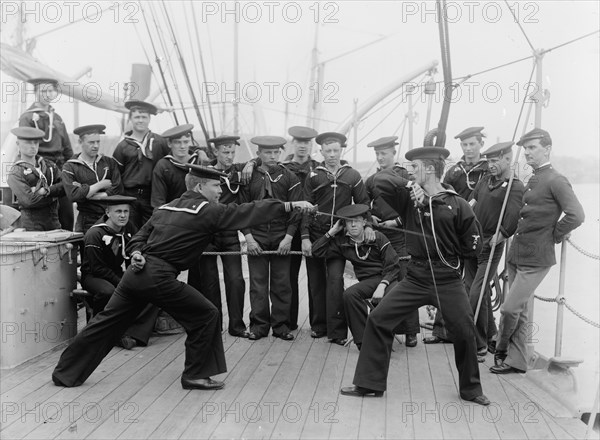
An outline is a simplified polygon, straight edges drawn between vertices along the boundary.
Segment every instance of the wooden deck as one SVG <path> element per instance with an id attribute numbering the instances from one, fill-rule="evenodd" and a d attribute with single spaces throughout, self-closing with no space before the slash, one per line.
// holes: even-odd
<path id="1" fill-rule="evenodd" d="M 585 437 L 585 424 L 570 416 L 561 405 L 521 375 L 499 376 L 488 373 L 491 355 L 481 369 L 484 391 L 493 403 L 486 408 L 459 399 L 452 346 L 447 344 L 423 345 L 421 333 L 417 348 L 407 348 L 395 341 L 387 390 L 383 398 L 354 398 L 339 395 L 339 387 L 351 384 L 358 353 L 354 345 L 347 348 L 330 344 L 324 339 L 311 339 L 307 317 L 307 300 L 305 291 L 301 300 L 301 325 L 296 340 L 290 343 L 269 337 L 255 342 L 223 335 L 229 372 L 216 378 L 226 381 L 225 389 L 213 392 L 182 390 L 180 380 L 184 359 L 184 335 L 152 337 L 150 346 L 129 351 L 115 347 L 83 386 L 76 388 L 55 387 L 50 378 L 61 351 L 50 353 L 17 368 L 3 372 L 0 383 L 1 401 L 1 438 L 51 439 L 56 438 L 89 439 L 262 438 L 350 439 L 354 438 L 453 439 L 575 439 Z"/>

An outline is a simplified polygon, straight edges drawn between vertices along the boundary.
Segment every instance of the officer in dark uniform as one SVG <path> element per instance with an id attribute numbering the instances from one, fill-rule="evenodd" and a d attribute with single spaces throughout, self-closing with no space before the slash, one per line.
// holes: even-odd
<path id="1" fill-rule="evenodd" d="M 44 137 L 44 132 L 38 129 L 29 127 L 19 127 L 10 130 L 17 138 L 17 145 L 20 153 L 18 158 L 9 171 L 7 182 L 13 193 L 16 196 L 21 214 L 21 226 L 27 230 L 38 231 L 46 231 L 60 228 L 58 213 L 58 197 L 65 194 L 61 181 L 60 171 L 53 162 L 45 159 L 37 154 L 40 140 Z"/>
<path id="2" fill-rule="evenodd" d="M 300 126 L 293 126 L 288 129 L 288 134 L 292 136 L 291 143 L 294 151 L 281 164 L 294 173 L 300 181 L 302 188 L 304 188 L 305 180 L 309 173 L 320 164 L 310 157 L 313 145 L 312 141 L 319 133 L 312 128 Z M 292 255 L 290 266 L 290 280 L 292 291 L 292 299 L 290 317 L 290 329 L 295 331 L 298 327 L 299 293 L 298 281 L 300 268 L 303 258 L 301 255 Z M 302 251 L 306 257 L 310 254 L 310 249 L 302 249 L 301 226 L 297 231 L 292 240 L 291 251 Z M 313 316 L 313 310 L 312 297 L 310 293 L 310 286 L 308 286 L 309 316 Z"/>
<path id="3" fill-rule="evenodd" d="M 216 170 L 195 165 L 189 165 L 191 171 L 186 178 L 187 191 L 180 198 L 158 208 L 152 217 L 132 239 L 128 248 L 132 261 L 104 310 L 93 318 L 91 322 L 78 334 L 63 353 L 52 375 L 55 385 L 71 387 L 81 385 L 90 376 L 133 320 L 145 306 L 149 302 L 163 309 L 183 326 L 187 333 L 185 366 L 181 382 L 184 389 L 219 389 L 224 386 L 223 382 L 213 381 L 210 376 L 226 372 L 226 366 L 220 329 L 218 325 L 219 313 L 215 306 L 195 289 L 177 279 L 179 272 L 188 268 L 195 263 L 216 232 L 223 230 L 233 230 L 253 226 L 284 215 L 294 209 L 314 209 L 309 202 L 283 202 L 276 200 L 267 200 L 240 205 L 225 205 L 217 203 L 221 193 L 220 178 L 225 176 Z"/>
<path id="4" fill-rule="evenodd" d="M 57 80 L 49 78 L 35 78 L 27 81 L 34 85 L 35 101 L 32 105 L 19 119 L 19 127 L 33 127 L 43 131 L 44 135 L 39 144 L 39 156 L 51 161 L 61 170 L 65 161 L 73 157 L 73 152 L 68 134 L 63 120 L 50 104 L 57 99 L 59 92 L 59 85 Z M 73 230 L 74 218 L 74 213 L 72 204 L 64 194 L 58 196 L 59 210 L 59 219 L 62 229 Z"/>
<path id="5" fill-rule="evenodd" d="M 251 306 L 249 339 L 257 340 L 268 335 L 271 328 L 274 337 L 290 341 L 295 338 L 290 332 L 291 289 L 289 280 L 290 260 L 289 254 L 292 239 L 302 219 L 298 212 L 294 212 L 287 218 L 279 218 L 266 223 L 241 230 L 246 238 L 250 279 L 250 300 Z M 257 154 L 261 164 L 254 170 L 249 184 L 241 190 L 241 199 L 245 201 L 271 199 L 286 201 L 302 200 L 302 188 L 296 175 L 278 163 L 279 157 L 286 140 L 278 136 L 258 136 L 251 139 L 252 143 L 258 146 Z M 261 251 L 278 251 L 278 255 L 261 255 Z M 269 298 L 271 303 L 269 308 Z"/>
<path id="6" fill-rule="evenodd" d="M 102 155 L 99 151 L 100 147 L 100 135 L 104 134 L 105 126 L 100 124 L 82 126 L 75 129 L 74 134 L 78 136 L 81 149 L 80 153 L 65 163 L 62 176 L 65 189 L 70 201 L 77 203 L 78 215 L 75 230 L 84 233 L 104 215 L 105 205 L 101 200 L 108 196 L 122 194 L 123 187 L 117 161 L 111 157 Z"/>
<path id="7" fill-rule="evenodd" d="M 185 177 L 188 171 L 187 164 L 200 164 L 200 160 L 197 151 L 190 155 L 190 147 L 193 141 L 192 131 L 194 127 L 191 123 L 178 126 L 174 127 L 164 132 L 161 136 L 167 140 L 171 153 L 159 160 L 153 171 L 151 197 L 151 204 L 154 209 L 179 197 L 186 191 L 185 182 Z"/>
<path id="8" fill-rule="evenodd" d="M 400 213 L 405 222 L 406 229 L 415 233 L 407 236 L 407 248 L 411 256 L 406 277 L 385 295 L 379 304 L 369 315 L 363 338 L 363 342 L 353 380 L 354 386 L 340 389 L 342 394 L 354 396 L 382 396 L 387 386 L 387 379 L 395 328 L 410 312 L 425 304 L 433 304 L 442 310 L 454 337 L 454 349 L 461 398 L 483 405 L 489 405 L 489 400 L 483 395 L 480 381 L 472 310 L 461 277 L 460 260 L 467 257 L 476 256 L 482 249 L 480 226 L 469 204 L 452 190 L 442 185 L 440 181 L 449 151 L 439 147 L 423 147 L 409 150 L 405 156 L 411 162 L 408 170 L 410 179 L 414 181 L 409 192 L 407 188 L 408 181 L 388 170 L 378 173 L 374 179 L 376 195 L 381 195 L 390 206 Z M 410 193 L 419 208 L 410 203 Z"/>
<path id="9" fill-rule="evenodd" d="M 488 167 L 486 159 L 481 156 L 481 149 L 484 144 L 482 131 L 485 127 L 468 127 L 453 138 L 460 139 L 460 145 L 464 155 L 459 162 L 452 166 L 447 172 L 444 177 L 444 183 L 451 185 L 458 194 L 468 201 L 478 181 L 488 172 Z M 424 338 L 424 343 L 429 344 L 444 342 L 449 342 L 453 339 L 444 325 L 442 313 L 438 310 L 436 314 L 432 336 Z M 494 323 L 491 308 L 488 317 L 492 324 Z"/>
<path id="10" fill-rule="evenodd" d="M 335 223 L 334 214 L 342 207 L 354 203 L 369 204 L 369 199 L 363 182 L 359 173 L 341 160 L 342 149 L 346 146 L 346 137 L 339 133 L 328 132 L 317 135 L 316 141 L 321 147 L 321 152 L 324 158 L 324 162 L 310 172 L 305 182 L 304 195 L 307 200 L 319 206 L 319 211 L 327 214 L 310 218 L 306 215 L 302 222 L 302 249 L 312 248 L 312 243 L 326 233 Z M 334 344 L 345 345 L 347 336 L 347 325 L 343 308 L 343 276 L 345 261 L 339 258 L 326 259 L 314 257 L 309 257 L 306 261 L 310 291 L 312 298 L 314 314 L 310 315 L 311 337 L 316 338 L 327 336 Z M 368 241 L 374 239 L 373 229 L 369 226 L 366 231 Z"/>
<path id="11" fill-rule="evenodd" d="M 382 232 L 390 241 L 398 256 L 404 258 L 399 261 L 400 269 L 398 281 L 406 276 L 407 264 L 406 240 L 402 220 L 399 215 L 384 201 L 380 198 L 375 198 L 373 192 L 374 188 L 373 181 L 375 174 L 383 170 L 390 169 L 403 178 L 408 179 L 407 170 L 395 162 L 396 154 L 397 136 L 379 138 L 366 146 L 374 149 L 379 167 L 376 173 L 368 177 L 365 182 L 366 189 L 371 201 L 372 211 L 374 220 L 383 228 Z M 397 333 L 406 335 L 405 343 L 409 348 L 417 345 L 417 334 L 420 333 L 419 314 L 418 309 L 401 325 L 397 329 Z"/>
<path id="12" fill-rule="evenodd" d="M 131 220 L 136 227 L 140 228 L 152 215 L 151 193 L 153 170 L 159 160 L 170 153 L 167 141 L 162 137 L 150 131 L 149 126 L 151 115 L 157 115 L 157 108 L 152 104 L 142 101 L 133 100 L 125 102 L 125 106 L 129 111 L 129 118 L 132 125 L 132 130 L 125 133 L 125 137 L 116 147 L 112 156 L 119 162 L 124 188 L 124 195 L 136 197 L 137 201 L 131 207 Z"/>
<path id="13" fill-rule="evenodd" d="M 386 291 L 395 286 L 399 278 L 400 266 L 398 256 L 386 236 L 375 230 L 375 241 L 367 243 L 364 238 L 364 227 L 366 223 L 366 214 L 370 208 L 366 205 L 355 204 L 343 207 L 338 210 L 338 215 L 345 219 L 338 220 L 326 234 L 313 243 L 312 255 L 325 258 L 339 257 L 351 262 L 356 276 L 359 282 L 346 289 L 343 294 L 345 314 L 355 343 L 360 350 L 368 313 L 367 300 L 372 298 L 374 303 L 378 302 L 383 296 Z M 347 232 L 343 235 L 339 234 L 343 230 Z"/>
<path id="14" fill-rule="evenodd" d="M 536 289 L 556 262 L 555 255 L 555 245 L 568 238 L 571 232 L 583 223 L 585 217 L 583 209 L 567 179 L 552 167 L 550 160 L 552 140 L 548 132 L 542 129 L 536 128 L 522 136 L 517 144 L 522 145 L 527 164 L 533 168 L 533 174 L 526 185 L 516 233 L 508 253 L 507 264 L 510 290 L 500 310 L 501 315 L 496 345 L 495 365 L 489 369 L 494 374 L 523 373 L 527 370 L 530 357 L 527 350 L 528 327 L 531 323 L 527 304 Z"/>
<path id="15" fill-rule="evenodd" d="M 130 259 L 126 252 L 127 245 L 137 230 L 129 221 L 129 204 L 135 201 L 134 197 L 115 195 L 104 198 L 102 202 L 106 207 L 105 214 L 85 233 L 81 268 L 82 278 L 81 283 L 83 288 L 94 295 L 92 303 L 93 315 L 100 313 L 108 302 L 123 275 L 122 264 L 129 265 Z M 129 350 L 137 345 L 146 346 L 154 328 L 154 324 L 159 311 L 155 306 L 148 304 L 121 338 L 119 345 Z"/>
<path id="16" fill-rule="evenodd" d="M 210 163 L 212 167 L 226 174 L 221 181 L 221 187 L 222 193 L 218 202 L 225 204 L 240 203 L 239 194 L 242 187 L 250 177 L 255 162 L 250 161 L 246 164 L 240 163 L 234 163 L 236 148 L 239 144 L 239 136 L 222 135 L 208 140 L 214 145 L 215 160 Z M 249 333 L 243 320 L 244 300 L 246 286 L 242 268 L 242 260 L 241 255 L 221 255 L 221 258 L 229 322 L 228 331 L 231 336 L 247 338 Z M 217 263 L 217 255 L 201 255 L 198 264 L 193 265 L 188 272 L 188 284 L 200 292 L 217 307 L 220 313 L 220 319 L 222 324 L 222 306 L 220 282 L 220 276 Z M 214 234 L 212 243 L 206 248 L 206 252 L 241 252 L 241 247 L 237 230 L 226 230 Z M 248 178 L 244 175 L 249 169 Z"/>
<path id="17" fill-rule="evenodd" d="M 477 184 L 471 196 L 470 204 L 481 225 L 484 245 L 482 252 L 477 258 L 466 259 L 464 277 L 466 289 L 469 293 L 472 309 L 475 314 L 482 286 L 486 285 L 476 324 L 476 331 L 478 355 L 478 360 L 483 363 L 488 347 L 488 340 L 495 336 L 496 330 L 491 311 L 491 289 L 489 284 L 495 274 L 504 249 L 505 241 L 514 234 L 516 229 L 524 191 L 524 185 L 520 180 L 514 178 L 498 235 L 495 234 L 512 169 L 512 142 L 503 142 L 494 145 L 482 153 L 488 163 L 489 169 L 489 174 L 484 175 Z M 487 279 L 483 281 L 491 251 L 492 242 L 496 243 Z M 492 322 L 488 322 L 491 314 Z"/>

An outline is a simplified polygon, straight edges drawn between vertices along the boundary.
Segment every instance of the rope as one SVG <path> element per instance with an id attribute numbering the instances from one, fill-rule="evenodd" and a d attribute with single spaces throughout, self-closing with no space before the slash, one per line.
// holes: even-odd
<path id="1" fill-rule="evenodd" d="M 566 299 L 564 297 L 560 298 L 542 297 L 543 296 L 534 295 L 535 298 L 541 301 L 550 303 L 555 302 L 563 305 L 576 316 L 585 322 L 597 328 L 600 328 L 600 324 L 593 321 L 580 313 L 567 303 Z"/>
<path id="2" fill-rule="evenodd" d="M 567 240 L 571 245 L 572 246 L 583 255 L 596 260 L 600 260 L 600 256 L 598 255 L 593 254 L 585 250 L 572 241 L 569 237 Z"/>
<path id="3" fill-rule="evenodd" d="M 201 256 L 211 256 L 232 255 L 251 255 L 244 251 L 225 251 L 219 252 L 213 251 L 215 252 L 203 252 Z M 284 255 L 279 253 L 280 252 L 276 251 L 261 251 L 259 255 Z M 302 251 L 291 251 L 286 255 L 303 255 Z M 398 259 L 402 261 L 411 259 L 410 255 L 406 256 L 399 256 Z"/>
<path id="4" fill-rule="evenodd" d="M 531 49 L 531 50 L 535 52 L 535 49 L 526 33 L 514 12 L 514 11 L 510 6 L 507 0 L 505 0 L 505 3 L 512 15 L 515 21 L 518 25 Z"/>

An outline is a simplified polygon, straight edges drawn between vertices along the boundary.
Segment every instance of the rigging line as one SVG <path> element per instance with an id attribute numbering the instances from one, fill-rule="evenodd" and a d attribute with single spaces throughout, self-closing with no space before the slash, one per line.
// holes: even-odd
<path id="1" fill-rule="evenodd" d="M 187 114 L 179 88 L 176 81 L 174 71 L 171 63 L 168 61 L 167 66 L 169 74 L 173 83 L 173 86 L 175 90 L 183 113 L 185 122 L 189 124 L 189 120 Z M 158 24 L 156 17 L 156 13 L 154 9 L 153 2 L 148 2 L 154 25 L 155 25 L 156 31 L 162 50 L 165 55 L 167 54 L 166 45 L 164 41 L 164 37 L 161 29 Z M 169 60 L 170 62 L 170 55 Z"/>
<path id="2" fill-rule="evenodd" d="M 467 75 L 454 78 L 453 81 L 457 81 L 463 79 L 463 83 L 465 79 L 469 79 L 477 75 L 480 75 L 498 69 L 530 59 L 534 58 L 534 55 L 530 55 L 525 57 L 509 62 L 490 68 L 477 72 L 473 74 L 467 74 Z M 438 81 L 436 83 L 440 83 L 443 81 Z"/>
<path id="3" fill-rule="evenodd" d="M 535 49 L 525 31 L 514 12 L 514 11 L 510 6 L 507 0 L 504 0 L 505 3 L 507 7 L 511 13 L 515 21 L 519 27 L 528 43 L 531 49 L 531 50 L 535 52 Z"/>
<path id="4" fill-rule="evenodd" d="M 195 111 L 205 138 L 206 144 L 208 146 L 210 137 L 208 133 L 200 112 L 199 108 L 193 88 L 188 73 L 183 55 L 181 52 L 174 30 L 172 23 L 166 8 L 166 4 L 164 0 L 161 2 L 173 40 L 173 44 L 174 44 L 177 51 L 182 71 L 192 99 Z"/>
<path id="5" fill-rule="evenodd" d="M 515 127 L 511 141 L 514 142 L 521 118 L 525 104 L 527 100 L 528 96 L 527 92 L 532 83 L 531 83 L 533 75 L 536 69 L 536 64 L 534 61 L 533 66 L 527 85 L 527 89 L 523 99 Z M 510 191 L 510 183 L 508 188 L 507 189 L 507 193 L 509 189 Z"/>
<path id="6" fill-rule="evenodd" d="M 401 149 L 402 148 L 402 144 L 404 137 L 406 127 L 406 123 L 408 120 L 408 116 L 405 116 L 405 117 L 401 124 L 402 130 L 401 135 L 399 139 L 397 156 L 396 157 L 396 162 L 399 162 Z M 399 127 L 394 134 L 395 135 L 397 131 L 400 127 Z"/>
<path id="7" fill-rule="evenodd" d="M 600 32 L 600 28 L 599 30 L 594 31 L 574 39 L 561 44 L 556 46 L 549 49 L 543 50 L 540 53 L 540 55 L 544 55 L 546 53 L 554 50 L 577 41 L 595 34 Z"/>
<path id="8" fill-rule="evenodd" d="M 150 29 L 147 17 L 143 8 L 142 7 L 141 2 L 138 2 L 144 21 L 145 25 L 153 51 L 155 57 L 155 61 L 158 67 L 161 78 L 164 85 L 169 105 L 173 108 L 173 102 L 161 63 L 160 58 L 158 55 Z M 173 109 L 173 115 L 176 125 L 180 125 L 179 124 L 176 112 Z M 137 27 L 136 30 L 137 33 Z M 141 37 L 140 40 L 141 43 Z"/>
<path id="9" fill-rule="evenodd" d="M 138 22 L 134 23 L 134 28 L 144 54 L 148 64 L 150 67 L 152 64 L 152 62 L 148 53 L 142 41 L 141 36 L 137 28 L 137 23 Z M 151 71 L 152 75 L 159 86 L 159 90 L 160 88 L 160 82 L 158 77 L 157 76 L 155 71 L 151 67 Z M 161 93 L 160 94 L 161 96 L 166 107 L 167 106 L 171 106 L 166 97 Z M 178 125 L 176 121 L 176 118 L 175 121 L 177 125 Z"/>
<path id="10" fill-rule="evenodd" d="M 201 41 L 199 35 L 198 29 L 198 25 L 196 20 L 194 20 L 194 24 L 196 37 L 198 48 L 199 55 L 201 66 L 205 89 L 206 89 L 206 84 L 207 78 L 203 54 L 201 46 Z M 207 93 L 206 96 L 208 107 L 209 115 L 213 134 L 216 138 L 216 132 L 211 102 L 210 98 L 210 94 Z M 192 11 L 192 17 L 196 17 L 194 2 L 190 0 L 191 7 Z"/>
<path id="11" fill-rule="evenodd" d="M 195 78 L 196 76 L 198 90 L 201 94 L 201 101 L 202 99 L 202 92 L 203 88 L 202 88 L 200 76 L 198 73 L 196 66 L 199 66 L 196 58 L 196 54 L 194 49 L 194 45 L 192 39 L 192 35 L 189 23 L 189 15 L 186 11 L 186 4 L 183 2 L 182 6 L 185 17 L 185 21 L 186 27 L 192 59 L 193 65 L 195 69 Z M 200 110 L 202 115 L 205 120 L 206 116 L 204 106 L 201 106 Z M 209 157 L 212 155 L 209 153 Z M 210 153 L 213 151 L 208 151 Z"/>

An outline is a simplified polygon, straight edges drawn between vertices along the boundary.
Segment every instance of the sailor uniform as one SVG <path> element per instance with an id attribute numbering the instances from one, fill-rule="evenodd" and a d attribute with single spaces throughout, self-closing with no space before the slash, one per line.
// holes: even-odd
<path id="1" fill-rule="evenodd" d="M 148 131 L 141 142 L 132 137 L 133 131 L 125 132 L 125 138 L 117 144 L 112 156 L 118 161 L 122 178 L 125 195 L 136 197 L 138 201 L 131 205 L 130 219 L 135 226 L 139 228 L 149 219 L 152 214 L 153 208 L 151 204 L 151 185 L 154 168 L 160 159 L 170 153 L 167 142 L 163 137 Z"/>
<path id="2" fill-rule="evenodd" d="M 584 220 L 584 211 L 567 179 L 557 171 L 548 163 L 535 169 L 525 188 L 523 203 L 515 235 L 510 248 L 507 261 L 510 289 L 507 297 L 501 308 L 501 316 L 496 348 L 497 352 L 507 352 L 508 356 L 504 363 L 514 368 L 525 371 L 528 365 L 528 358 L 526 346 L 528 333 L 526 329 L 530 319 L 527 307 L 528 301 L 552 266 L 556 264 L 554 244 L 561 242 L 565 236 L 580 225 Z M 558 220 L 564 212 L 564 218 Z"/>
<path id="3" fill-rule="evenodd" d="M 475 331 L 472 312 L 460 273 L 460 259 L 478 255 L 482 247 L 480 227 L 474 214 L 468 203 L 453 191 L 447 190 L 430 198 L 422 209 L 417 210 L 413 205 L 406 187 L 407 181 L 389 169 L 376 174 L 374 179 L 375 195 L 380 196 L 395 210 L 400 213 L 408 230 L 418 234 L 407 234 L 407 249 L 412 258 L 408 267 L 407 276 L 385 295 L 379 304 L 371 313 L 367 322 L 353 383 L 357 386 L 382 391 L 386 390 L 388 373 L 395 327 L 413 311 L 424 305 L 433 304 L 442 309 L 455 338 L 454 344 L 455 360 L 459 375 L 459 385 L 461 398 L 472 399 L 482 394 L 476 351 Z M 432 274 L 435 278 L 435 285 L 431 282 Z M 423 228 L 425 236 L 420 236 Z"/>
<path id="4" fill-rule="evenodd" d="M 290 332 L 290 323 L 291 291 L 289 274 L 290 266 L 290 255 L 249 256 L 248 263 L 250 278 L 250 301 L 251 305 L 250 322 L 250 332 L 260 337 L 267 336 L 271 327 L 274 334 L 284 335 Z M 302 199 L 302 188 L 296 175 L 283 166 L 278 164 L 266 170 L 256 166 L 248 185 L 242 188 L 240 197 L 242 201 L 273 199 L 284 201 L 297 201 Z M 251 228 L 246 228 L 242 230 L 243 235 L 251 234 L 263 251 L 276 251 L 286 235 L 294 236 L 300 224 L 301 216 L 298 212 L 293 212 L 287 217 L 278 218 Z M 269 298 L 271 303 L 269 308 Z"/>
<path id="5" fill-rule="evenodd" d="M 59 170 L 62 170 L 64 162 L 68 160 L 73 156 L 73 152 L 69 136 L 67 132 L 66 127 L 60 115 L 55 112 L 51 105 L 47 111 L 43 110 L 38 103 L 34 103 L 26 112 L 21 115 L 19 122 L 19 127 L 34 127 L 44 132 L 44 137 L 40 140 L 38 154 L 42 157 L 53 162 Z M 58 200 L 59 220 L 62 228 L 68 230 L 73 230 L 74 214 L 72 204 L 63 193 Z"/>
<path id="6" fill-rule="evenodd" d="M 342 294 L 344 289 L 343 276 L 345 260 L 337 258 L 328 259 L 313 257 L 308 257 L 306 261 L 309 286 L 309 291 L 312 297 L 313 313 L 310 317 L 311 329 L 318 334 L 327 333 L 327 338 L 341 340 L 347 338 L 347 326 L 343 306 L 343 299 Z M 353 203 L 351 202 L 369 205 L 369 198 L 360 174 L 344 162 L 335 173 L 331 173 L 323 163 L 310 172 L 305 182 L 304 191 L 304 196 L 306 200 L 319 207 L 319 211 L 333 215 L 342 207 Z M 335 224 L 335 218 L 328 216 L 319 216 L 313 217 L 305 215 L 301 223 L 302 231 L 302 238 L 309 238 L 313 242 L 325 234 Z M 323 138 L 317 140 L 322 142 L 326 141 L 328 136 L 337 135 L 325 132 Z"/>
<path id="7" fill-rule="evenodd" d="M 99 154 L 92 165 L 83 161 L 80 153 L 77 156 L 67 161 L 63 167 L 62 178 L 66 193 L 71 203 L 77 202 L 78 214 L 75 230 L 84 233 L 104 215 L 105 206 L 100 198 L 96 200 L 87 198 L 91 185 L 99 182 L 104 179 L 108 179 L 113 183 L 110 187 L 102 191 L 107 193 L 109 196 L 123 194 L 123 186 L 117 161 L 110 157 Z"/>
<path id="8" fill-rule="evenodd" d="M 400 228 L 402 224 L 402 220 L 397 212 L 396 212 L 380 197 L 374 197 L 374 186 L 373 181 L 376 174 L 373 174 L 366 179 L 365 186 L 371 202 L 372 213 L 383 221 L 395 219 Z M 381 231 L 390 241 L 399 258 L 409 256 L 406 247 L 406 234 L 401 230 L 396 230 L 393 228 L 386 228 Z M 420 333 L 419 315 L 417 310 L 411 314 L 409 318 L 396 329 L 398 334 L 415 334 Z M 406 272 L 408 264 L 408 260 L 399 260 L 400 268 L 398 282 L 406 276 Z M 405 168 L 401 167 L 398 163 L 391 169 L 401 177 L 408 179 L 408 174 Z M 383 140 L 396 138 L 395 136 L 390 138 L 383 138 Z M 378 169 L 377 174 L 382 170 Z"/>
<path id="9" fill-rule="evenodd" d="M 185 179 L 188 169 L 185 164 L 176 161 L 172 155 L 170 153 L 158 161 L 153 171 L 151 195 L 151 205 L 155 209 L 181 196 L 186 190 Z M 199 164 L 199 158 L 197 154 L 192 154 L 186 163 Z"/>
<path id="10" fill-rule="evenodd" d="M 488 165 L 486 159 L 482 159 L 474 164 L 468 163 L 464 161 L 464 157 L 462 157 L 460 161 L 451 167 L 446 173 L 444 177 L 443 182 L 452 186 L 455 191 L 464 199 L 467 201 L 479 180 L 488 172 Z"/>
<path id="11" fill-rule="evenodd" d="M 397 255 L 389 240 L 380 231 L 375 231 L 375 241 L 370 243 L 363 242 L 357 243 L 348 235 L 337 235 L 331 238 L 328 233 L 313 243 L 312 251 L 314 256 L 322 258 L 341 258 L 352 263 L 355 275 L 359 282 L 344 290 L 343 294 L 345 315 L 355 343 L 360 347 L 368 313 L 367 305 L 365 300 L 371 298 L 378 285 L 383 281 L 387 284 L 388 288 L 393 287 L 399 278 L 400 268 Z"/>
<path id="12" fill-rule="evenodd" d="M 42 231 L 57 229 L 61 227 L 58 215 L 58 197 L 64 195 L 64 190 L 60 178 L 60 172 L 54 163 L 39 156 L 36 156 L 34 165 L 19 159 L 11 168 L 7 178 L 7 182 L 13 193 L 16 196 L 21 214 L 21 226 L 27 230 Z M 47 192 L 43 196 L 38 192 L 43 187 Z"/>
<path id="13" fill-rule="evenodd" d="M 240 205 L 209 203 L 203 195 L 192 191 L 187 191 L 182 197 L 156 210 L 152 217 L 132 239 L 128 248 L 130 255 L 139 250 L 147 260 L 144 268 L 136 272 L 129 267 L 104 310 L 93 318 L 91 322 L 78 334 L 63 353 L 53 373 L 54 382 L 69 387 L 82 385 L 109 352 L 120 336 L 149 301 L 164 310 L 183 326 L 187 333 L 186 356 L 183 379 L 199 379 L 226 372 L 226 366 L 221 333 L 218 327 L 219 313 L 215 306 L 192 287 L 176 279 L 179 273 L 194 264 L 211 240 L 214 233 L 223 230 L 233 230 L 253 226 L 286 214 L 288 205 L 276 200 L 268 200 Z"/>
<path id="14" fill-rule="evenodd" d="M 224 282 L 228 314 L 228 330 L 231 335 L 239 335 L 247 329 L 243 319 L 245 290 L 246 286 L 242 266 L 242 256 L 237 255 L 221 255 L 223 273 L 222 277 Z M 219 272 L 216 255 L 202 255 L 197 263 L 190 268 L 188 274 L 188 284 L 200 292 L 218 308 L 220 315 L 220 323 L 219 328 L 222 328 L 222 304 Z M 238 195 L 241 189 L 241 172 L 245 164 L 233 164 L 229 169 L 224 171 L 228 176 L 221 179 L 222 192 L 219 202 L 224 204 L 239 203 Z M 206 252 L 241 252 L 241 247 L 237 230 L 224 230 L 214 234 L 212 243 L 206 248 Z M 223 136 L 222 139 L 229 140 L 238 137 Z M 214 167 L 217 161 L 213 160 L 210 165 Z"/>

